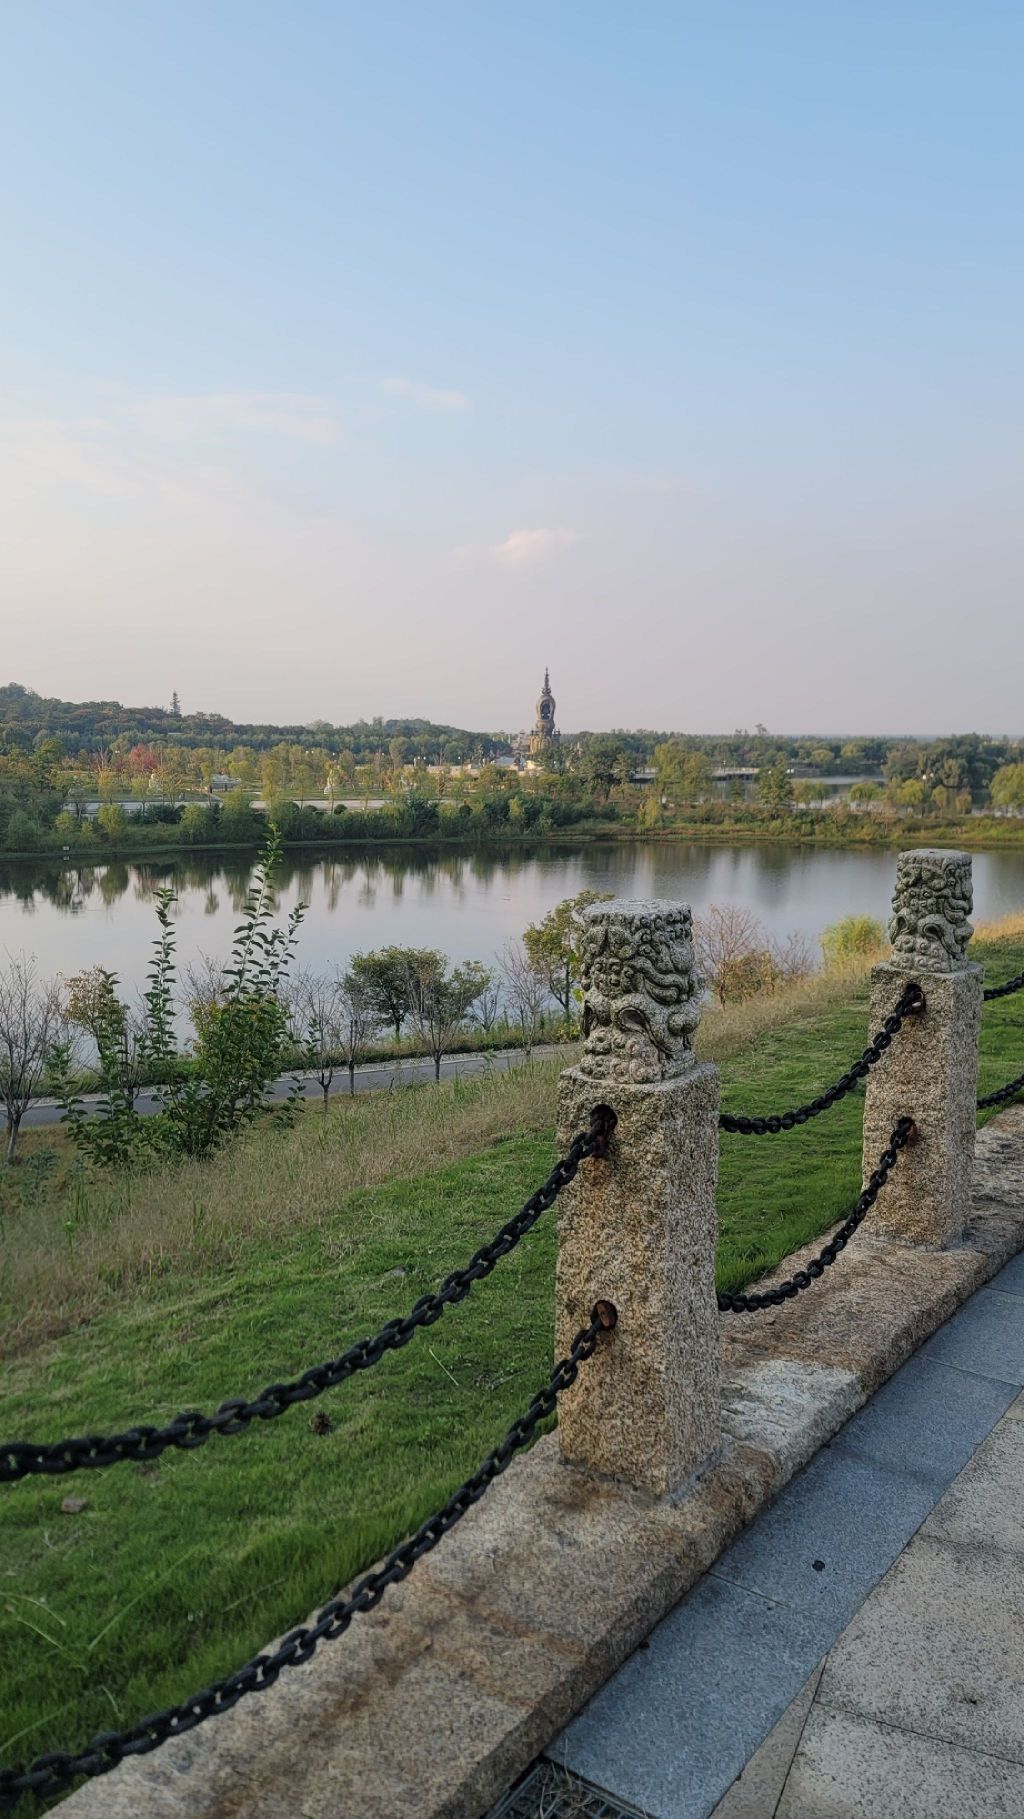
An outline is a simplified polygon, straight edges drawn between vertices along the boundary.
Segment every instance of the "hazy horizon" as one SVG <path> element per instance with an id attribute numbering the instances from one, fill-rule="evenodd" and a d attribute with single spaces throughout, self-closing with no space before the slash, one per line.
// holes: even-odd
<path id="1" fill-rule="evenodd" d="M 387 723 L 418 720 L 474 733 L 516 735 L 530 730 L 531 720 L 476 725 L 447 715 L 436 717 L 423 714 L 361 713 L 346 721 L 331 721 L 321 713 L 299 720 L 259 720 L 247 715 L 228 716 L 213 702 L 194 704 L 181 702 L 181 715 L 187 719 L 192 713 L 221 715 L 239 725 L 278 725 L 313 730 L 319 725 L 341 726 L 372 725 L 377 719 Z M 950 727 L 913 732 L 890 728 L 867 734 L 864 728 L 812 726 L 801 728 L 764 728 L 764 737 L 787 740 L 810 740 L 816 738 L 842 741 L 867 738 L 895 742 L 904 739 L 924 743 L 951 738 L 977 736 L 1020 740 L 1024 733 L 1005 728 Z M 586 734 L 636 736 L 653 733 L 728 739 L 738 736 L 757 737 L 757 727 L 739 728 L 713 727 L 698 733 L 687 727 L 635 725 L 581 725 L 559 727 L 560 736 L 568 739 Z M 112 695 L 92 697 L 61 697 L 14 677 L 0 687 L 15 683 L 46 699 L 63 699 L 87 703 L 115 702 L 127 710 L 167 709 L 168 702 L 155 699 L 126 700 Z"/>
<path id="2" fill-rule="evenodd" d="M 854 10 L 728 0 L 718 7 L 523 4 L 513 16 L 472 7 L 307 0 L 285 13 L 269 0 L 175 0 L 41 0 L 5 18 L 4 194 L 0 206 L 8 271 L 0 296 L 0 599 L 4 672 L 45 695 L 149 705 L 171 699 L 245 723 L 421 717 L 473 729 L 526 727 L 547 663 L 563 728 L 850 727 L 849 736 L 948 726 L 999 735 L 1020 722 L 1018 632 L 1024 576 L 1022 306 L 1024 250 L 1018 233 L 1024 12 L 997 3 L 871 0 Z"/>

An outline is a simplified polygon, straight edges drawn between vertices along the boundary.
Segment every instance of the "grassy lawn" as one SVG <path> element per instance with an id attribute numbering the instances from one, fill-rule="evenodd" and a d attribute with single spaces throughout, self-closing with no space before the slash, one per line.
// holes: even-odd
<path id="1" fill-rule="evenodd" d="M 228 1160 L 82 1198 L 64 1153 L 39 1170 L 38 1206 L 8 1205 L 0 1247 L 7 1359 L 0 1397 L 0 1429 L 17 1437 L 101 1431 L 250 1392 L 337 1351 L 412 1302 L 470 1254 L 546 1175 L 552 1159 L 551 1108 L 556 1066 L 545 1062 L 522 1077 L 429 1089 L 309 1114 L 286 1136 L 253 1133 Z M 468 1301 L 373 1371 L 268 1425 L 155 1464 L 0 1487 L 0 1763 L 84 1742 L 93 1731 L 118 1727 L 230 1670 L 336 1590 L 436 1506 L 487 1451 L 546 1374 L 551 1358 L 555 1220 L 550 1214 Z M 834 1221 L 859 1191 L 859 1094 L 812 1123 L 783 1137 L 721 1139 L 719 1285 L 736 1288 Z M 848 1064 L 866 1042 L 867 981 L 853 978 L 746 1021 L 708 1018 L 705 1046 L 721 1062 L 724 1107 L 736 1111 L 781 1110 L 814 1094 Z M 983 1034 L 982 1092 L 1024 1069 L 1024 994 L 988 1007 Z M 1019 930 L 983 952 L 992 983 L 1024 968 L 1024 937 Z M 87 1499 L 83 1511 L 62 1513 L 67 1496 Z M 37 1310 L 14 1304 L 39 1291 Z"/>

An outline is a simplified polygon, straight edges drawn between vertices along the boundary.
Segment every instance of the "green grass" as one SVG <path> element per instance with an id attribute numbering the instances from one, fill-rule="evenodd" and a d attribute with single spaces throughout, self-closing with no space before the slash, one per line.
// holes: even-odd
<path id="1" fill-rule="evenodd" d="M 119 1727 L 227 1672 L 334 1592 L 433 1509 L 483 1456 L 547 1374 L 551 1356 L 555 1220 L 550 1214 L 464 1303 L 379 1366 L 312 1404 L 188 1455 L 165 1455 L 160 1463 L 0 1488 L 0 1763 L 83 1742 L 95 1730 Z M 211 1235 L 209 1214 L 182 1240 L 122 1263 L 78 1305 L 67 1289 L 56 1313 L 10 1357 L 0 1395 L 0 1426 L 6 1434 L 51 1438 L 169 1417 L 299 1372 L 405 1308 L 468 1255 L 541 1181 L 551 1164 L 550 1103 L 556 1068 L 546 1064 L 526 1081 L 412 1092 L 391 1108 L 356 1102 L 285 1137 L 272 1173 L 261 1135 L 209 1171 L 139 1184 L 137 1203 L 104 1206 L 104 1218 L 148 1216 L 156 1229 L 166 1226 L 172 1186 L 233 1180 L 248 1209 L 237 1225 Z M 859 1192 L 860 1094 L 805 1127 L 780 1137 L 721 1139 L 719 1285 L 735 1289 L 842 1215 Z M 865 980 L 795 994 L 790 1010 L 740 1023 L 709 1019 L 706 1046 L 719 1057 L 727 1110 L 776 1111 L 814 1095 L 858 1054 L 867 1037 Z M 982 1092 L 1024 1069 L 1024 995 L 987 1007 L 983 1035 Z M 992 983 L 1024 968 L 1021 931 L 984 949 Z M 61 1513 L 65 1496 L 87 1498 L 83 1512 Z M 370 1139 L 382 1156 L 376 1174 L 363 1154 Z M 310 1425 L 321 1411 L 331 1420 L 327 1433 Z"/>

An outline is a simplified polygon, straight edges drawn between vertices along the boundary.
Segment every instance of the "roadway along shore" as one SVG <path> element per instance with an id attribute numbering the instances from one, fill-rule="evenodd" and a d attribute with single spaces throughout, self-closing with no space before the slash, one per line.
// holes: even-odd
<path id="1" fill-rule="evenodd" d="M 434 1064 L 430 1056 L 370 1064 L 355 1070 L 354 1085 L 357 1094 L 434 1082 Z M 441 1080 L 493 1071 L 507 1071 L 523 1062 L 523 1049 L 510 1049 L 464 1053 L 443 1058 L 441 1065 Z M 23 1117 L 22 1130 L 60 1124 L 61 1109 L 53 1100 L 43 1099 L 34 1103 Z M 161 1110 L 156 1090 L 147 1088 L 140 1091 L 135 1107 L 141 1115 L 150 1115 Z M 284 1100 L 291 1090 L 295 1076 L 287 1075 L 276 1081 L 268 1094 L 268 1102 Z M 303 1075 L 300 1097 L 314 1100 L 322 1098 L 322 1089 L 315 1075 Z M 335 1073 L 330 1090 L 332 1096 L 349 1095 L 349 1076 L 346 1068 L 341 1068 Z M 533 1056 L 549 1056 L 560 1052 L 560 1044 L 536 1046 Z M 87 1109 L 98 1107 L 100 1095 L 85 1095 L 82 1102 Z"/>

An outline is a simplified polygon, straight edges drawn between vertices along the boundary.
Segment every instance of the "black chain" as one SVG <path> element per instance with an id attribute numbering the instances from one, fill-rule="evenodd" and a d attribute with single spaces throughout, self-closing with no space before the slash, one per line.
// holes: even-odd
<path id="1" fill-rule="evenodd" d="M 849 1093 L 863 1079 L 891 1045 L 907 1016 L 922 1009 L 925 1002 L 923 990 L 917 982 L 911 982 L 905 989 L 892 1014 L 886 1018 L 882 1028 L 865 1049 L 859 1059 L 827 1090 L 809 1103 L 781 1114 L 755 1118 L 721 1113 L 718 1126 L 725 1132 L 747 1135 L 777 1134 L 803 1124 L 825 1111 Z"/>
<path id="2" fill-rule="evenodd" d="M 999 1089 L 977 1100 L 978 1109 L 984 1109 L 1004 1103 L 1015 1097 L 1024 1090 L 1024 1073 Z"/>
<path id="3" fill-rule="evenodd" d="M 15 1481 L 34 1474 L 61 1475 L 85 1468 L 102 1468 L 124 1461 L 149 1462 L 171 1447 L 187 1450 L 201 1446 L 211 1434 L 232 1435 L 243 1432 L 254 1419 L 267 1420 L 278 1417 L 294 1404 L 313 1399 L 408 1343 L 421 1328 L 434 1324 L 451 1307 L 467 1297 L 475 1283 L 489 1275 L 499 1261 L 512 1251 L 575 1176 L 584 1158 L 604 1155 L 616 1118 L 609 1108 L 601 1105 L 592 1112 L 588 1132 L 579 1134 L 543 1184 L 516 1215 L 473 1255 L 466 1267 L 447 1276 L 436 1292 L 421 1297 L 406 1316 L 389 1320 L 374 1336 L 359 1340 L 336 1359 L 310 1367 L 294 1381 L 269 1385 L 253 1400 L 229 1399 L 212 1414 L 190 1411 L 179 1414 L 165 1427 L 139 1425 L 116 1435 L 74 1437 L 53 1443 L 15 1442 L 0 1443 L 0 1481 Z"/>
<path id="4" fill-rule="evenodd" d="M 748 1313 L 779 1305 L 795 1297 L 817 1279 L 835 1262 L 874 1204 L 902 1150 L 918 1136 L 914 1119 L 903 1117 L 897 1121 L 889 1143 L 848 1218 L 812 1261 L 781 1284 L 759 1293 L 717 1294 L 719 1311 L 731 1313 Z"/>
<path id="5" fill-rule="evenodd" d="M 1024 1074 L 1011 1081 L 999 1089 L 977 1100 L 978 1109 L 985 1109 L 1005 1103 L 1024 1091 Z M 1024 971 L 1012 978 L 1002 985 L 985 989 L 983 995 L 986 1001 L 996 1000 L 1015 993 L 1024 987 Z"/>
<path id="6" fill-rule="evenodd" d="M 996 1000 L 1014 993 L 1024 988 L 1024 971 L 1000 986 L 985 989 L 983 995 L 986 1001 Z"/>
<path id="7" fill-rule="evenodd" d="M 419 1558 L 431 1551 L 507 1467 L 514 1455 L 531 1441 L 538 1426 L 554 1412 L 559 1396 L 575 1382 L 581 1364 L 593 1355 L 602 1332 L 615 1325 L 615 1312 L 609 1303 L 598 1303 L 588 1324 L 576 1334 L 567 1357 L 559 1361 L 528 1407 L 474 1473 L 441 1508 L 426 1519 L 415 1533 L 390 1553 L 382 1567 L 363 1577 L 350 1594 L 329 1600 L 311 1623 L 292 1630 L 272 1653 L 260 1653 L 235 1672 L 171 1708 L 149 1716 L 127 1730 L 98 1734 L 82 1751 L 45 1753 L 26 1767 L 0 1770 L 0 1808 L 8 1809 L 28 1792 L 47 1800 L 63 1793 L 78 1776 L 101 1776 L 129 1757 L 145 1754 L 235 1705 L 243 1696 L 270 1687 L 284 1669 L 307 1662 L 321 1642 L 337 1639 L 348 1629 L 355 1615 L 374 1609 L 390 1586 L 406 1578 Z"/>

